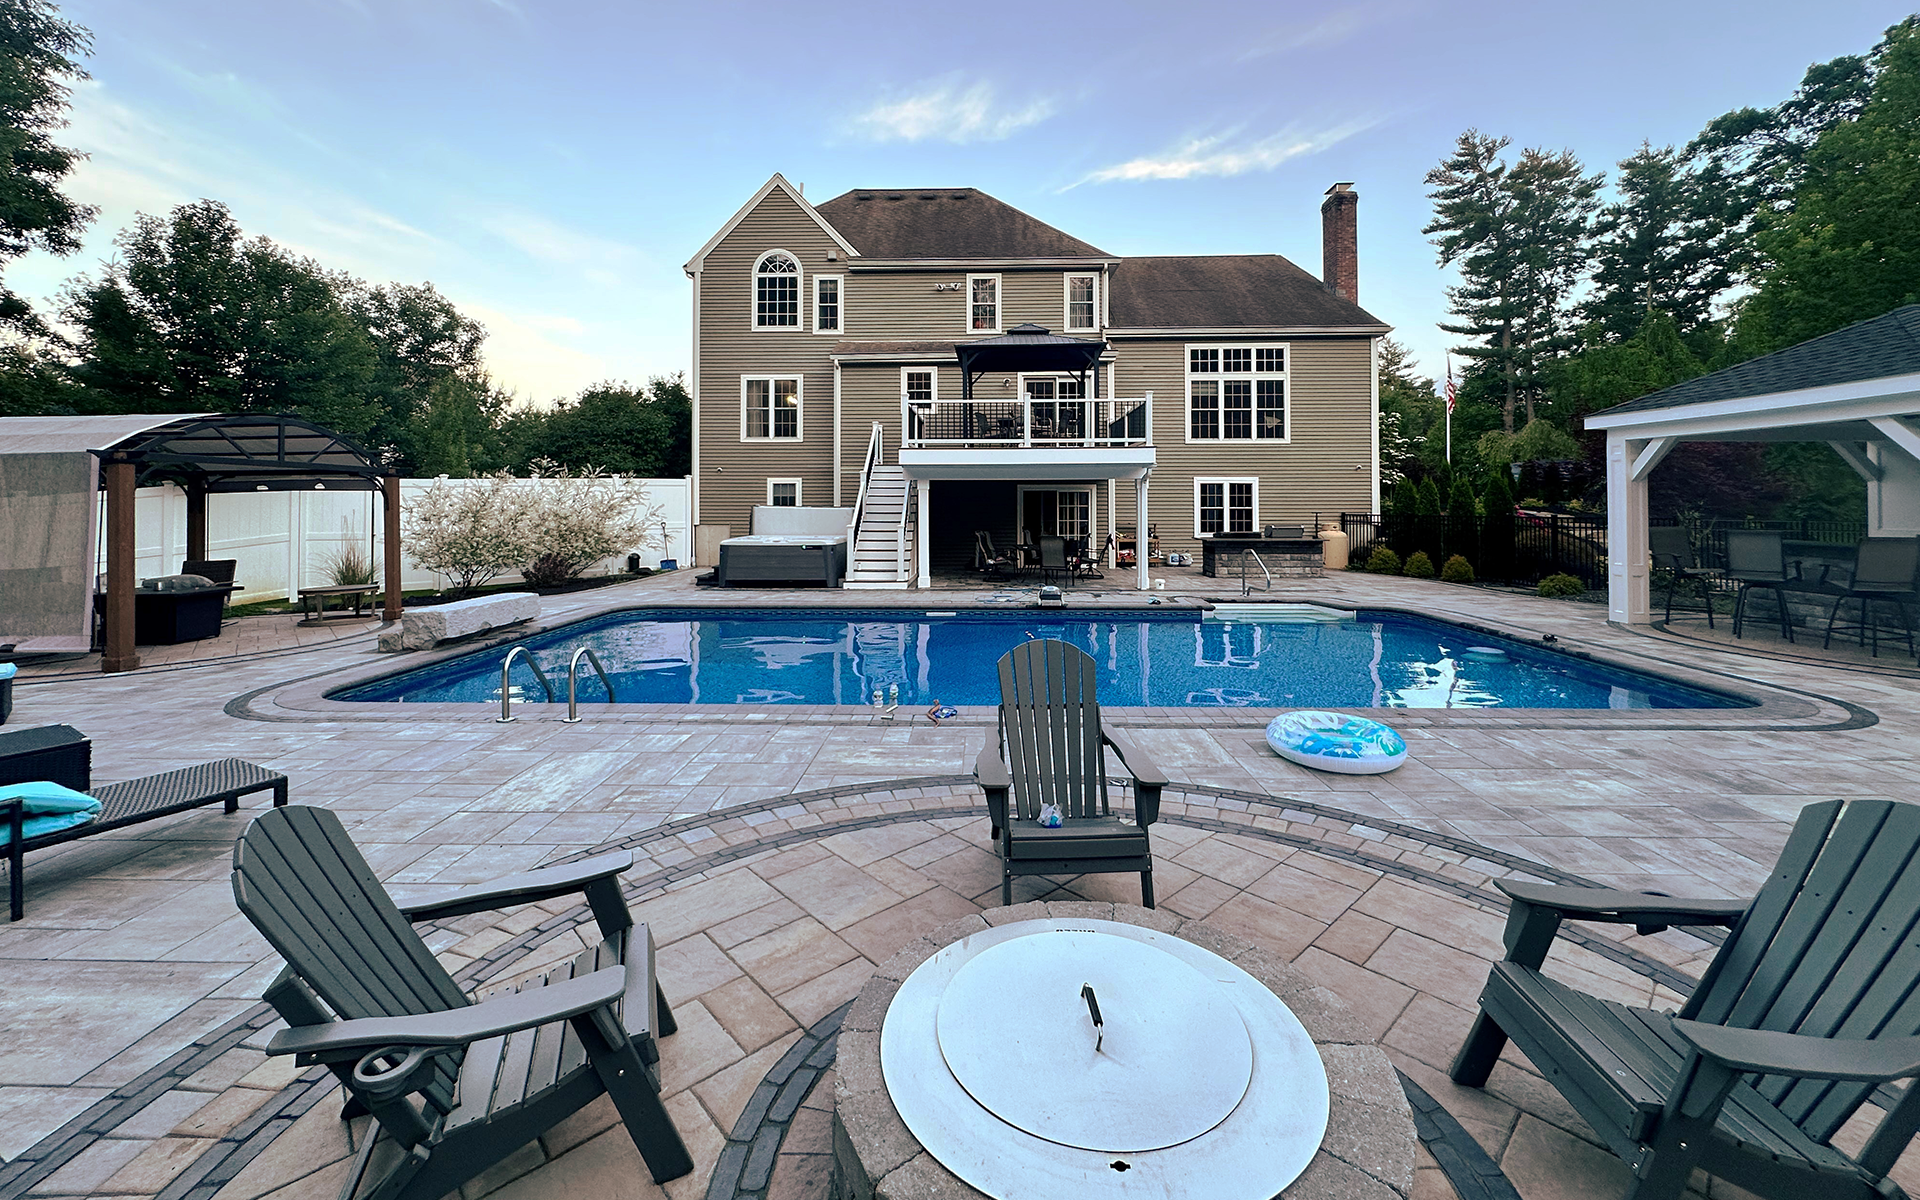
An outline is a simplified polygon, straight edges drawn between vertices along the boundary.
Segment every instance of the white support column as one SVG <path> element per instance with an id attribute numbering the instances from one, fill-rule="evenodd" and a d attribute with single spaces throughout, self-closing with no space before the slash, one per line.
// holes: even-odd
<path id="1" fill-rule="evenodd" d="M 1633 467 L 1649 448 L 1645 441 L 1630 440 L 1623 435 L 1609 431 L 1606 457 L 1608 517 L 1607 529 L 1609 621 L 1622 624 L 1646 624 L 1651 622 L 1648 551 L 1648 486 L 1645 472 L 1636 476 Z"/>
<path id="2" fill-rule="evenodd" d="M 1103 570 L 1115 570 L 1117 566 L 1117 481 L 1109 478 L 1106 482 L 1107 547 L 1104 553 Z"/>
<path id="3" fill-rule="evenodd" d="M 916 588 L 927 589 L 931 587 L 930 562 L 929 526 L 931 480 L 923 478 L 914 480 L 917 495 L 916 556 Z"/>
<path id="4" fill-rule="evenodd" d="M 1135 549 L 1136 571 L 1136 590 L 1147 591 L 1151 589 L 1149 573 L 1148 498 L 1149 492 L 1147 471 L 1136 480 Z"/>

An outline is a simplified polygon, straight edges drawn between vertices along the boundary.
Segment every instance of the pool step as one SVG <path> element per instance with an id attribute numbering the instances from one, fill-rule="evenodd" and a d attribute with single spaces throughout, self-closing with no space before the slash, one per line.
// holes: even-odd
<path id="1" fill-rule="evenodd" d="M 1217 605 L 1206 613 L 1205 621 L 1243 621 L 1276 624 L 1314 624 L 1356 620 L 1356 613 L 1351 610 L 1341 610 L 1308 603 L 1231 603 Z"/>

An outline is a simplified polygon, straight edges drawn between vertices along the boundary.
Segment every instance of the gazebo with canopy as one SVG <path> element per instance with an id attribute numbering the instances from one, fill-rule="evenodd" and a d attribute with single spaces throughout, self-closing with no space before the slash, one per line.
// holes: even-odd
<path id="1" fill-rule="evenodd" d="M 134 647 L 135 489 L 143 484 L 178 483 L 187 494 L 187 559 L 208 558 L 207 500 L 214 493 L 324 489 L 382 492 L 385 504 L 385 603 L 389 621 L 401 611 L 399 478 L 379 468 L 365 450 L 344 436 L 293 415 L 238 414 L 0 417 L 0 590 L 8 599 L 0 614 L 0 640 L 21 652 L 85 651 L 90 648 L 98 537 L 98 490 L 106 490 L 106 575 L 102 671 L 115 673 L 139 667 Z"/>
<path id="2" fill-rule="evenodd" d="M 1884 315 L 1587 416 L 1586 426 L 1607 434 L 1609 620 L 1624 624 L 1650 623 L 1648 476 L 1675 446 L 1686 441 L 1824 441 L 1867 482 L 1866 526 L 1870 536 L 1920 536 L 1920 305 L 1908 305 Z"/>

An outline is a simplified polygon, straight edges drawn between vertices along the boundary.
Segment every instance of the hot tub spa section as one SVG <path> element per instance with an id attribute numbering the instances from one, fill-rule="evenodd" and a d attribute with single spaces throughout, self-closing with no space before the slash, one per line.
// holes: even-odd
<path id="1" fill-rule="evenodd" d="M 831 610 L 656 609 L 621 611 L 550 630 L 520 641 L 551 683 L 553 701 L 564 705 L 568 658 L 585 645 L 606 665 L 616 703 L 868 705 L 897 702 L 905 712 L 932 705 L 995 705 L 1000 697 L 995 662 L 1011 647 L 1031 637 L 1062 639 L 1086 650 L 1098 663 L 1100 699 L 1108 707 L 1697 709 L 1748 707 L 1743 699 L 1441 622 L 1382 611 L 1283 619 L 1235 619 L 1230 610 L 1152 612 L 1117 610 L 944 612 Z M 329 693 L 341 701 L 498 703 L 504 648 L 495 647 Z M 516 700 L 537 703 L 550 699 L 534 672 L 516 664 L 511 686 Z M 591 670 L 578 678 L 581 703 L 606 703 L 608 690 Z"/>

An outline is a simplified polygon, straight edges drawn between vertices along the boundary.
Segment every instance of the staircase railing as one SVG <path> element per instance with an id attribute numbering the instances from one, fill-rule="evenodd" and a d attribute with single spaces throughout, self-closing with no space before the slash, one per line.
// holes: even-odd
<path id="1" fill-rule="evenodd" d="M 910 478 L 906 483 L 907 490 L 902 499 L 901 519 L 895 536 L 895 581 L 902 582 L 907 581 L 907 568 L 906 545 L 909 528 L 917 528 L 917 490 Z"/>
<path id="2" fill-rule="evenodd" d="M 1241 593 L 1243 597 L 1249 595 L 1252 591 L 1247 569 L 1248 558 L 1258 565 L 1265 580 L 1265 586 L 1259 590 L 1271 592 L 1273 584 L 1271 573 L 1257 552 L 1249 547 L 1242 550 L 1240 565 L 1241 575 Z"/>
<path id="3" fill-rule="evenodd" d="M 860 483 L 855 506 L 848 526 L 847 545 L 849 556 L 853 555 L 857 547 L 860 528 L 864 515 L 871 477 L 882 456 L 883 438 L 883 424 L 876 420 L 873 424 L 868 449 L 860 477 Z"/>

